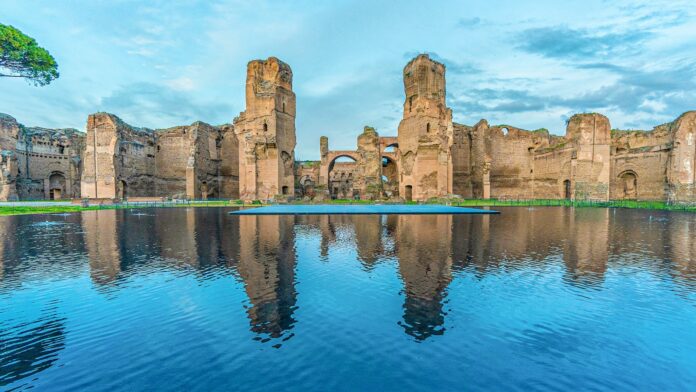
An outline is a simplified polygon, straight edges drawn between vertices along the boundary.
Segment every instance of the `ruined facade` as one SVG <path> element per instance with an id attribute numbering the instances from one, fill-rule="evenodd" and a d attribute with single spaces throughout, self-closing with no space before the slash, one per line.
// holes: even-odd
<path id="1" fill-rule="evenodd" d="M 494 125 L 482 120 L 474 125 L 455 124 L 446 101 L 446 67 L 425 54 L 413 58 L 403 69 L 404 97 L 402 118 L 393 136 L 383 136 L 370 126 L 357 136 L 356 150 L 330 150 L 328 137 L 320 138 L 320 161 L 294 161 L 296 100 L 292 87 L 292 68 L 275 57 L 247 63 L 246 108 L 231 124 L 212 126 L 198 121 L 190 125 L 158 130 L 132 127 L 109 113 L 96 113 L 88 117 L 86 136 L 72 129 L 57 130 L 25 127 L 8 115 L 0 115 L 0 200 L 66 198 L 127 199 L 136 197 L 205 198 L 239 198 L 245 200 L 285 200 L 293 197 L 319 201 L 326 199 L 423 200 L 435 198 L 562 199 L 595 200 L 624 199 L 696 202 L 696 112 L 687 112 L 674 121 L 648 131 L 612 129 L 609 119 L 598 113 L 581 113 L 569 118 L 564 136 L 551 135 L 547 129 L 527 130 L 504 124 Z"/>
<path id="2" fill-rule="evenodd" d="M 266 60 L 256 60 L 249 63 L 247 69 L 246 92 L 246 110 L 235 119 L 234 126 L 239 142 L 239 189 L 241 199 L 270 199 L 280 195 L 295 195 L 294 163 L 296 99 L 292 87 L 292 72 L 289 66 L 276 58 L 272 57 Z"/>
<path id="3" fill-rule="evenodd" d="M 694 202 L 694 140 L 696 112 L 687 112 L 673 122 L 659 126 L 651 131 L 630 131 L 612 130 L 608 118 L 598 113 L 577 114 L 569 118 L 565 137 L 551 135 L 545 130 L 528 131 L 506 125 L 490 126 L 484 119 L 473 127 L 455 125 L 455 139 L 453 151 L 455 179 L 454 193 L 469 198 L 555 199 L 604 200 L 614 199 L 663 200 L 678 202 Z"/>
<path id="4" fill-rule="evenodd" d="M 106 113 L 98 113 L 89 116 L 88 121 L 82 180 L 82 198 L 105 199 L 143 197 L 161 197 L 205 199 L 210 198 L 236 198 L 238 190 L 238 165 L 236 152 L 238 147 L 233 129 L 230 125 L 216 127 L 200 122 L 191 125 L 159 130 L 132 127 L 114 115 Z"/>
<path id="5" fill-rule="evenodd" d="M 26 127 L 9 115 L 0 113 L 0 201 L 51 199 L 67 199 L 76 198 L 80 196 L 81 157 L 84 147 L 84 135 L 75 129 L 53 129 L 37 127 Z"/>
<path id="6" fill-rule="evenodd" d="M 406 97 L 403 108 L 403 118 L 398 127 L 399 164 L 401 171 L 400 193 L 407 199 L 416 199 L 420 200 L 452 194 L 452 167 L 451 150 L 453 130 L 452 111 L 445 104 L 445 66 L 430 59 L 428 55 L 419 55 L 408 63 L 403 71 L 404 86 Z"/>
<path id="7" fill-rule="evenodd" d="M 397 137 L 379 137 L 380 162 L 360 160 L 366 146 L 359 142 L 356 151 L 329 150 L 326 137 L 321 140 L 321 172 L 316 181 L 327 186 L 332 197 L 351 195 L 356 198 L 393 198 L 413 200 L 458 196 L 466 198 L 607 200 L 612 199 L 663 200 L 674 202 L 696 202 L 694 190 L 696 166 L 696 112 L 687 112 L 673 122 L 661 125 L 650 131 L 630 131 L 612 130 L 609 119 L 598 113 L 577 114 L 568 119 L 565 136 L 552 135 L 545 129 L 530 131 L 508 125 L 490 125 L 485 119 L 472 126 L 454 123 L 445 101 L 445 66 L 424 55 L 419 55 L 407 64 L 403 71 L 405 95 L 403 117 L 397 131 Z M 351 157 L 354 161 L 353 192 L 335 192 L 331 189 L 333 162 L 340 157 Z M 382 183 L 371 184 L 381 195 L 368 192 L 362 184 L 366 179 L 363 173 L 377 174 Z"/>

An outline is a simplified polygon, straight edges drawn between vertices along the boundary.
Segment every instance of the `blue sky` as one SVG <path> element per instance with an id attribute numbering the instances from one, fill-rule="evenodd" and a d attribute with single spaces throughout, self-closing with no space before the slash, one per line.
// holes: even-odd
<path id="1" fill-rule="evenodd" d="M 56 1 L 2 0 L 0 23 L 13 25 L 34 38 L 58 60 L 61 77 L 47 87 L 35 87 L 21 80 L 0 77 L 0 111 L 10 114 L 26 125 L 84 129 L 88 114 L 99 111 L 113 112 L 132 125 L 160 128 L 186 124 L 199 120 L 214 124 L 228 123 L 244 109 L 245 68 L 248 60 L 276 56 L 292 66 L 297 97 L 297 159 L 317 159 L 320 135 L 329 136 L 332 149 L 351 149 L 364 124 L 374 126 L 383 135 L 395 135 L 403 104 L 402 68 L 416 53 L 427 52 L 447 65 L 447 98 L 456 122 L 472 124 L 483 118 L 528 129 L 544 127 L 563 135 L 566 119 L 575 112 L 596 111 L 607 115 L 615 128 L 651 128 L 696 107 L 696 8 L 688 1 L 450 1 L 102 1 Z"/>

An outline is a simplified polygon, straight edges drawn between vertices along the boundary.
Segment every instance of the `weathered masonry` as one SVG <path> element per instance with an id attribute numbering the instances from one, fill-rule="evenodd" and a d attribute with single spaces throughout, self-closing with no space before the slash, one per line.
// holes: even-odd
<path id="1" fill-rule="evenodd" d="M 234 121 L 234 127 L 239 143 L 239 190 L 241 199 L 270 199 L 279 195 L 288 196 L 294 195 L 294 151 L 296 142 L 295 129 L 295 95 L 292 90 L 292 72 L 289 66 L 276 58 L 272 57 L 264 61 L 258 60 L 249 63 L 247 69 L 246 92 L 246 109 Z"/>
<path id="2" fill-rule="evenodd" d="M 316 197 L 318 189 L 332 198 L 389 198 L 407 200 L 424 200 L 443 197 L 529 199 L 535 198 L 608 200 L 613 199 L 664 200 L 676 202 L 696 202 L 696 112 L 687 112 L 673 122 L 661 125 L 650 131 L 612 129 L 608 118 L 598 113 L 576 114 L 568 120 L 565 136 L 551 135 L 546 129 L 526 130 L 508 125 L 490 125 L 485 119 L 472 126 L 452 122 L 452 114 L 445 101 L 445 66 L 424 55 L 419 55 L 408 63 L 403 71 L 405 95 L 403 118 L 397 130 L 397 137 L 379 137 L 379 161 L 361 158 L 371 150 L 360 140 L 356 151 L 330 151 L 328 138 L 321 138 L 321 162 L 303 161 L 297 171 L 302 174 L 298 189 L 301 195 Z M 349 157 L 354 161 L 350 167 L 331 165 L 339 157 Z M 302 193 L 308 183 L 311 187 L 312 195 Z M 306 170 L 313 166 L 321 166 L 320 172 Z"/>
<path id="3" fill-rule="evenodd" d="M 52 129 L 36 127 L 26 127 L 9 115 L 0 113 L 0 201 L 13 200 L 80 198 L 80 187 L 81 157 L 84 147 L 84 134 L 74 129 Z"/>
<path id="4" fill-rule="evenodd" d="M 27 128 L 8 115 L 0 115 L 0 200 L 77 198 L 124 199 L 143 197 L 172 198 L 240 198 L 246 200 L 285 200 L 293 197 L 319 201 L 326 198 L 355 199 L 427 200 L 432 198 L 583 199 L 601 200 L 616 199 L 659 200 L 696 203 L 696 111 L 685 113 L 674 121 L 647 131 L 612 129 L 609 118 L 597 113 L 580 113 L 569 118 L 564 136 L 556 136 L 545 129 L 527 130 L 505 124 L 490 124 L 484 119 L 473 125 L 456 124 L 446 101 L 446 67 L 423 53 L 407 63 L 402 72 L 404 90 L 402 119 L 390 137 L 369 126 L 358 134 L 356 150 L 331 150 L 328 138 L 320 137 L 320 161 L 296 161 L 296 103 L 290 66 L 274 57 L 247 63 L 245 110 L 229 124 L 214 126 L 201 122 L 165 129 L 154 130 L 130 126 L 111 113 L 96 113 L 89 116 L 85 134 L 73 129 Z"/>
<path id="5" fill-rule="evenodd" d="M 98 113 L 89 116 L 88 122 L 82 179 L 82 197 L 105 199 L 136 197 L 163 197 L 204 199 L 221 197 L 226 198 L 236 197 L 238 188 L 237 143 L 232 127 L 228 125 L 216 127 L 200 122 L 191 125 L 159 130 L 132 127 L 113 115 L 106 113 Z"/>

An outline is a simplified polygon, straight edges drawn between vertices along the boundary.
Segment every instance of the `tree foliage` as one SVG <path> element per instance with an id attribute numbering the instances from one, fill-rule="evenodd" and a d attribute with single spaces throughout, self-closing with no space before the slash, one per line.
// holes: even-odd
<path id="1" fill-rule="evenodd" d="M 17 29 L 12 26 L 0 24 L 0 71 L 7 70 L 4 72 L 0 72 L 0 77 L 12 77 L 25 78 L 32 83 L 36 85 L 46 85 L 55 79 L 59 77 L 58 66 L 55 60 L 48 51 L 40 47 L 33 38 L 27 36 Z"/>

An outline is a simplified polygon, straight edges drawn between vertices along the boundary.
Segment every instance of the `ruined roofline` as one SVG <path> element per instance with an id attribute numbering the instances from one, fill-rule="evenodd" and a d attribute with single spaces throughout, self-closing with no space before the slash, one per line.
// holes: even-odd
<path id="1" fill-rule="evenodd" d="M 17 122 L 16 118 L 8 114 L 0 112 L 0 120 L 8 120 L 12 121 Z"/>
<path id="2" fill-rule="evenodd" d="M 274 56 L 271 56 L 266 59 L 257 59 L 251 60 L 247 63 L 247 67 L 254 63 L 265 63 L 276 62 L 279 64 L 280 68 L 286 70 L 291 71 L 291 67 L 285 62 Z"/>
<path id="3" fill-rule="evenodd" d="M 445 64 L 435 60 L 431 58 L 429 53 L 420 53 L 409 61 L 404 67 L 404 72 L 415 63 L 419 61 L 426 60 L 437 65 L 442 67 L 444 71 L 445 68 L 446 70 L 446 66 Z"/>
<path id="4" fill-rule="evenodd" d="M 215 126 L 199 120 L 195 121 L 189 125 L 178 125 L 166 128 L 161 128 L 153 129 L 145 127 L 137 127 L 129 124 L 116 115 L 108 112 L 97 112 L 88 116 L 107 116 L 117 125 L 128 129 L 132 131 L 149 135 L 165 133 L 177 130 L 182 128 L 197 127 L 201 126 L 208 127 L 215 129 L 219 129 L 226 126 L 232 126 L 232 124 L 223 124 L 219 126 Z"/>
<path id="5" fill-rule="evenodd" d="M 49 134 L 54 137 L 57 134 L 68 136 L 71 136 L 72 134 L 76 134 L 79 136 L 84 136 L 86 132 L 73 128 L 56 128 L 34 127 L 24 127 L 23 129 L 29 132 L 27 133 L 31 135 L 40 134 Z"/>
<path id="6" fill-rule="evenodd" d="M 687 111 L 678 116 L 675 120 L 657 125 L 650 130 L 640 129 L 623 129 L 615 128 L 611 129 L 611 135 L 612 139 L 616 138 L 617 139 L 627 136 L 636 135 L 643 135 L 648 136 L 662 132 L 671 133 L 675 132 L 677 130 L 676 126 L 687 117 L 692 116 L 696 117 L 696 110 L 690 110 L 692 111 Z"/>
<path id="7" fill-rule="evenodd" d="M 8 121 L 13 122 L 26 134 L 34 135 L 35 134 L 50 134 L 51 137 L 56 134 L 60 134 L 68 136 L 75 133 L 79 135 L 84 135 L 84 132 L 74 128 L 52 128 L 36 126 L 26 126 L 18 121 L 16 118 L 11 115 L 4 113 L 0 113 L 0 121 Z"/>
<path id="8" fill-rule="evenodd" d="M 219 126 L 215 126 L 199 120 L 194 122 L 189 125 L 179 125 L 171 127 L 165 128 L 158 128 L 153 131 L 158 134 L 172 132 L 185 128 L 200 127 L 208 127 L 214 129 L 220 129 L 226 125 L 230 124 L 224 124 Z"/>
<path id="9" fill-rule="evenodd" d="M 154 130 L 144 127 L 139 127 L 133 126 L 129 124 L 116 115 L 111 113 L 105 112 L 98 112 L 91 114 L 87 117 L 89 118 L 101 116 L 105 116 L 109 118 L 117 127 L 122 127 L 137 133 L 141 133 L 143 134 L 150 135 L 154 133 Z"/>

